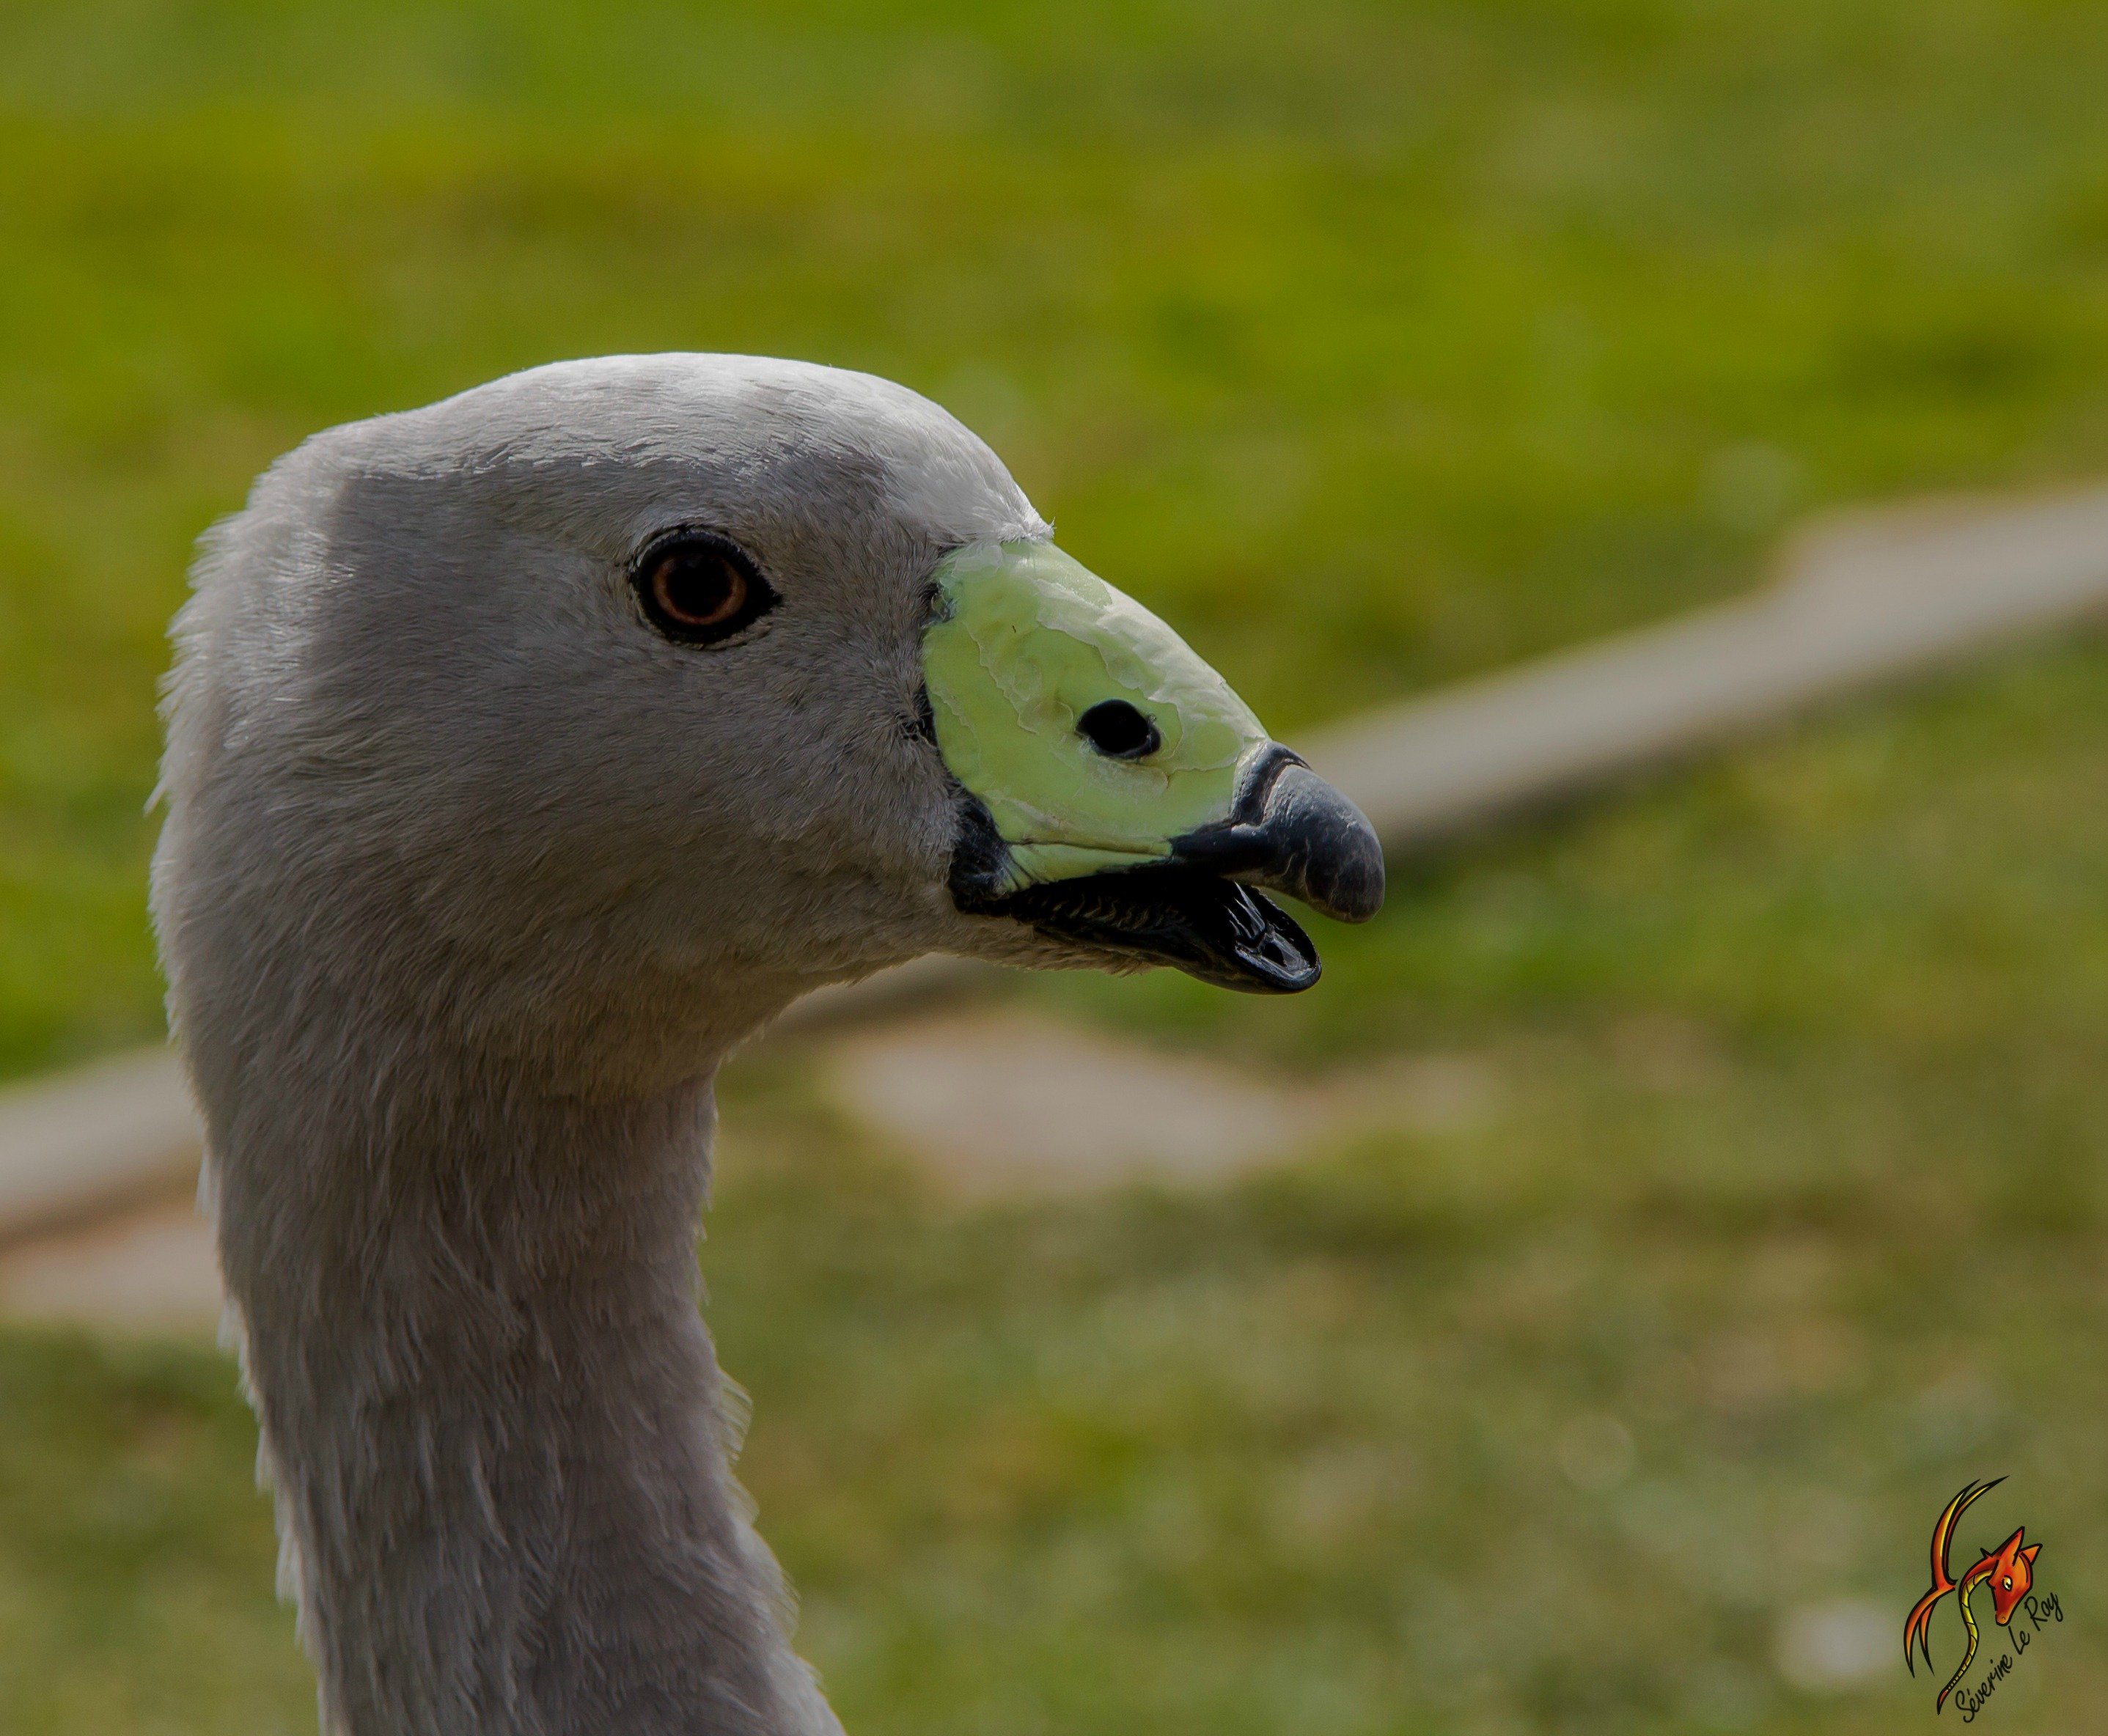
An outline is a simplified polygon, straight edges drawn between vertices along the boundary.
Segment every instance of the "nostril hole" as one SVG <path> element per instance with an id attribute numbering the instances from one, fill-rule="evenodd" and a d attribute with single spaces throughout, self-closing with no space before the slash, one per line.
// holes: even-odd
<path id="1" fill-rule="evenodd" d="M 1161 746 L 1162 738 L 1155 722 L 1134 705 L 1121 700 L 1106 700 L 1086 710 L 1078 720 L 1078 731 L 1101 753 L 1113 758 L 1133 759 L 1146 756 Z"/>

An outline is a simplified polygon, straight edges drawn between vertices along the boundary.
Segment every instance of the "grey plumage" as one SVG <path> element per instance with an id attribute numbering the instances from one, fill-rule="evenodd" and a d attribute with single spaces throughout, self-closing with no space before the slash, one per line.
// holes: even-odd
<path id="1" fill-rule="evenodd" d="M 953 791 L 912 727 L 926 572 L 956 543 L 1044 533 L 1029 504 L 988 448 L 935 406 L 882 380 L 780 362 L 678 355 L 562 364 L 315 438 L 266 474 L 245 511 L 209 536 L 178 628 L 154 900 L 177 1030 L 209 1130 L 211 1207 L 283 1537 L 282 1572 L 320 1673 L 325 1726 L 354 1736 L 491 1733 L 826 1732 L 837 1726 L 786 1639 L 781 1584 L 727 1472 L 721 1385 L 696 1305 L 694 1229 L 706 1187 L 711 1076 L 728 1049 L 802 992 L 937 947 L 1022 957 L 1050 950 L 1021 929 L 960 916 L 943 891 L 957 821 Z M 797 598 L 735 655 L 696 655 L 640 630 L 623 564 L 642 536 L 688 520 L 730 529 Z"/>

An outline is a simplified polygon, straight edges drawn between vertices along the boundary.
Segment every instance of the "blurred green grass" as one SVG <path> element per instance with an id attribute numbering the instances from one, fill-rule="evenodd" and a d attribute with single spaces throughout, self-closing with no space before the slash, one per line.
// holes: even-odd
<path id="1" fill-rule="evenodd" d="M 155 676 L 190 539 L 303 434 L 552 357 L 626 349 L 750 349 L 875 369 L 934 394 L 992 438 L 1079 555 L 1163 609 L 1286 728 L 1747 586 L 1782 524 L 1834 501 L 2097 473 L 2108 452 L 2108 16 L 2057 0 L 1490 0 L 1484 4 L 687 8 L 0 5 L 0 1073 L 150 1037 L 159 1014 L 142 905 Z M 1305 1172 L 1204 1201 L 1142 1199 L 964 1216 L 941 1210 L 820 1108 L 795 1056 L 737 1083 L 709 1268 L 724 1356 L 758 1398 L 747 1476 L 808 1602 L 807 1640 L 855 1730 L 1877 1731 L 1928 1713 L 1921 1675 L 1831 1702 L 1784 1685 L 1771 1657 L 1783 1612 L 1833 1594 L 1908 1609 L 1933 1513 L 1965 1477 L 2005 1472 L 2073 1612 L 1991 1715 L 2082 1729 L 2102 1697 L 2099 1328 L 2108 1091 L 2108 653 L 2082 642 L 1834 719 L 1590 812 L 1404 867 L 1391 912 L 1369 931 L 1327 933 L 1328 983 L 1303 1001 L 1255 1005 L 1171 980 L 1056 982 L 1036 992 L 1081 1014 L 1306 1070 L 1410 1050 L 1468 1069 L 1484 1108 L 1459 1127 L 1366 1140 Z M 0 1730 L 38 1736 L 312 1728 L 238 1402 L 216 1357 L 0 1333 Z M 1634 1441 L 1620 1476 L 1560 1467 L 1614 1428 Z"/>

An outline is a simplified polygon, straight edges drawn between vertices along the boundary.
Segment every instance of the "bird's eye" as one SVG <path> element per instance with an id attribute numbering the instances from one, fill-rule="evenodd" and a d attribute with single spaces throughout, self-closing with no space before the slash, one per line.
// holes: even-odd
<path id="1" fill-rule="evenodd" d="M 1106 700 L 1088 708 L 1078 720 L 1077 729 L 1101 755 L 1119 759 L 1137 759 L 1155 752 L 1163 741 L 1155 722 L 1134 705 L 1121 700 Z"/>
<path id="2" fill-rule="evenodd" d="M 657 540 L 645 551 L 633 571 L 633 582 L 648 618 L 667 636 L 686 644 L 716 643 L 736 633 L 773 607 L 778 598 L 750 557 L 734 542 L 714 533 L 687 530 Z"/>

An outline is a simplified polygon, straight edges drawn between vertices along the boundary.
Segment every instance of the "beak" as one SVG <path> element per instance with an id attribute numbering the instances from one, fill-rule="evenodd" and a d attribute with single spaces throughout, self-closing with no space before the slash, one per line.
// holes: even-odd
<path id="1" fill-rule="evenodd" d="M 1232 816 L 1174 839 L 1172 853 L 1175 861 L 1290 896 L 1335 920 L 1358 923 L 1373 918 L 1382 906 L 1386 881 L 1381 843 L 1368 821 L 1354 803 L 1318 776 L 1292 751 L 1270 742 L 1244 779 Z"/>
<path id="2" fill-rule="evenodd" d="M 1381 908 L 1385 885 L 1381 848 L 1365 816 L 1291 752 L 1272 741 L 1227 684 L 1160 621 L 1047 542 L 1021 542 L 957 551 L 938 568 L 939 609 L 925 638 L 924 669 L 938 746 L 962 790 L 962 824 L 949 882 L 955 904 L 970 914 L 1024 923 L 1046 937 L 1115 965 L 1167 964 L 1218 985 L 1254 992 L 1297 992 L 1318 981 L 1321 962 L 1306 933 L 1262 892 L 1281 892 L 1340 920 L 1365 921 Z"/>

